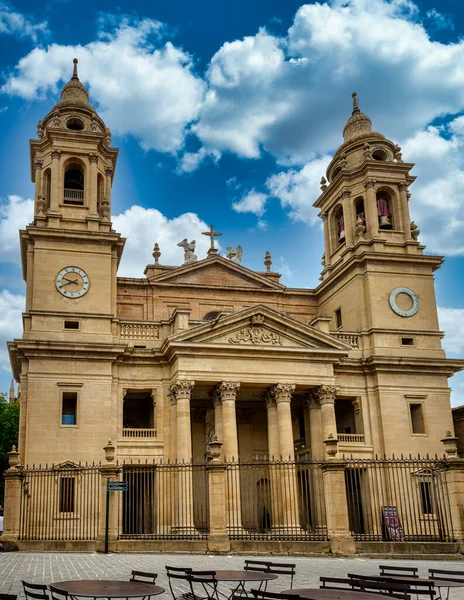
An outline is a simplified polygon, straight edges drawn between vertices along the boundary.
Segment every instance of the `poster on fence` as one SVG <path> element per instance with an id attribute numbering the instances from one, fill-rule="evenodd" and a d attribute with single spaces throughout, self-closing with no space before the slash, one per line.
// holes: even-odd
<path id="1" fill-rule="evenodd" d="M 382 509 L 382 518 L 384 538 L 391 541 L 405 541 L 404 534 L 401 522 L 398 513 L 396 506 L 383 506 Z"/>

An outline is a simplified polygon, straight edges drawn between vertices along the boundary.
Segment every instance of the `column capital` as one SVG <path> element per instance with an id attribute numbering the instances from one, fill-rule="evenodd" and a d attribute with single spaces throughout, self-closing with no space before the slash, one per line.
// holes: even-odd
<path id="1" fill-rule="evenodd" d="M 57 149 L 53 149 L 51 153 L 51 156 L 52 160 L 56 160 L 60 159 L 61 155 L 61 150 Z"/>
<path id="2" fill-rule="evenodd" d="M 405 191 L 407 192 L 408 190 L 408 185 L 404 182 L 400 182 L 398 185 L 400 192 Z"/>
<path id="3" fill-rule="evenodd" d="M 43 165 L 43 160 L 38 160 L 38 159 L 34 161 L 34 169 L 37 170 L 41 170 Z"/>
<path id="4" fill-rule="evenodd" d="M 272 408 L 276 406 L 276 401 L 270 390 L 267 390 L 262 396 L 266 404 L 266 409 L 268 409 Z"/>
<path id="5" fill-rule="evenodd" d="M 319 401 L 321 405 L 326 404 L 334 404 L 337 391 L 337 387 L 333 385 L 321 385 L 318 390 L 318 395 Z"/>
<path id="6" fill-rule="evenodd" d="M 283 402 L 290 402 L 292 394 L 296 388 L 295 384 L 282 383 L 278 383 L 271 388 L 270 392 L 276 403 Z"/>
<path id="7" fill-rule="evenodd" d="M 191 392 L 195 384 L 195 382 L 191 380 L 185 380 L 177 379 L 170 385 L 169 392 L 170 397 L 174 396 L 176 403 L 178 399 L 183 399 L 190 398 Z"/>
<path id="8" fill-rule="evenodd" d="M 88 158 L 90 163 L 98 163 L 98 155 L 94 153 L 89 153 Z"/>
<path id="9" fill-rule="evenodd" d="M 222 381 L 214 388 L 213 393 L 213 402 L 221 402 L 229 400 L 235 401 L 238 392 L 240 388 L 240 382 L 226 381 Z"/>
<path id="10" fill-rule="evenodd" d="M 349 197 L 352 193 L 352 191 L 345 188 L 344 188 L 341 193 L 341 196 L 340 196 L 342 200 Z"/>
<path id="11" fill-rule="evenodd" d="M 376 182 L 374 179 L 369 179 L 365 182 L 364 186 L 366 189 L 370 189 L 374 187 Z"/>
<path id="12" fill-rule="evenodd" d="M 328 213 L 329 212 L 325 211 L 321 213 L 320 216 L 323 222 L 327 222 L 328 218 Z"/>
<path id="13" fill-rule="evenodd" d="M 113 174 L 113 167 L 106 167 L 105 170 L 105 174 L 108 176 L 112 176 Z"/>
<path id="14" fill-rule="evenodd" d="M 320 409 L 321 404 L 318 392 L 318 390 L 311 390 L 304 396 L 304 401 L 309 410 L 318 409 Z"/>

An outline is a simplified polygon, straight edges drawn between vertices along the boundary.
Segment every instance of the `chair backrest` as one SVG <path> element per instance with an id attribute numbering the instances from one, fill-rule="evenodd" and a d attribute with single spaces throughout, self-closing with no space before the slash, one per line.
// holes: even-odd
<path id="1" fill-rule="evenodd" d="M 0 593 L 0 600 L 17 600 L 17 595 L 14 594 Z"/>
<path id="2" fill-rule="evenodd" d="M 279 575 L 288 576 L 290 577 L 290 589 L 294 588 L 293 587 L 293 581 L 295 574 L 296 564 L 290 563 L 282 563 L 268 562 L 268 568 L 267 572 Z"/>
<path id="3" fill-rule="evenodd" d="M 67 600 L 69 596 L 69 593 L 63 590 L 57 588 L 51 585 L 47 586 L 49 587 L 50 593 L 52 600 Z"/>
<path id="4" fill-rule="evenodd" d="M 135 570 L 131 571 L 131 576 L 129 581 L 139 581 L 148 583 L 152 583 L 154 584 L 158 575 L 157 573 L 144 572 Z"/>
<path id="5" fill-rule="evenodd" d="M 261 590 L 251 589 L 253 596 L 258 600 L 299 600 L 300 596 L 293 594 L 280 593 L 274 592 L 270 592 L 265 590 Z M 230 599 L 243 600 L 243 596 L 236 596 Z"/>
<path id="6" fill-rule="evenodd" d="M 267 571 L 271 563 L 268 561 L 244 560 L 244 570 L 247 571 L 268 572 Z"/>
<path id="7" fill-rule="evenodd" d="M 190 568 L 178 567 L 166 566 L 166 573 L 168 578 L 168 582 L 171 594 L 174 600 L 176 600 L 177 595 L 174 589 L 173 585 L 172 580 L 176 580 L 180 582 L 184 582 L 188 587 L 189 593 L 191 589 L 190 583 L 188 579 L 188 575 L 193 570 Z"/>
<path id="8" fill-rule="evenodd" d="M 375 581 L 371 579 L 334 578 L 330 577 L 320 577 L 320 589 L 353 590 L 358 590 L 361 592 L 370 592 L 380 594 L 387 592 L 389 597 L 404 600 L 409 600 L 410 598 L 408 591 L 410 586 L 406 583 L 402 583 L 390 581 Z"/>
<path id="9" fill-rule="evenodd" d="M 204 594 L 209 599 L 219 600 L 219 597 L 217 587 L 218 582 L 215 571 L 191 571 L 187 576 L 191 587 L 191 591 L 194 597 L 204 598 Z"/>
<path id="10" fill-rule="evenodd" d="M 380 573 L 382 575 L 386 574 L 387 575 L 400 575 L 414 577 L 418 577 L 418 567 L 406 567 L 387 565 L 379 565 Z"/>
<path id="11" fill-rule="evenodd" d="M 404 586 L 408 589 L 410 594 L 428 597 L 433 599 L 435 595 L 434 586 L 433 582 L 425 580 L 417 581 L 407 581 L 400 579 L 395 579 L 394 575 L 373 576 L 367 575 L 361 575 L 349 573 L 347 576 L 353 581 L 361 581 L 367 584 L 370 582 L 382 584 L 399 584 Z"/>
<path id="12" fill-rule="evenodd" d="M 438 579 L 453 582 L 464 583 L 464 571 L 451 570 L 429 569 L 429 577 L 432 579 Z"/>
<path id="13" fill-rule="evenodd" d="M 23 580 L 22 581 L 25 595 L 27 599 L 38 600 L 49 600 L 49 596 L 47 586 L 43 584 L 39 584 L 29 583 Z"/>

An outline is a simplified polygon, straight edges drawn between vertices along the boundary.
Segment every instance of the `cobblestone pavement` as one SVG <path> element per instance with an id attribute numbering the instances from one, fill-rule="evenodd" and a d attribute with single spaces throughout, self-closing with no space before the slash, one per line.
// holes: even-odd
<path id="1" fill-rule="evenodd" d="M 128 579 L 132 569 L 142 570 L 159 573 L 157 583 L 168 590 L 159 596 L 159 600 L 169 600 L 170 596 L 164 568 L 166 564 L 174 566 L 189 566 L 195 569 L 241 569 L 245 558 L 254 558 L 239 556 L 213 556 L 182 554 L 113 554 L 108 555 L 93 553 L 33 553 L 16 552 L 0 554 L 0 592 L 17 594 L 24 599 L 21 580 L 37 583 L 47 583 L 75 579 Z M 364 574 L 378 574 L 378 564 L 393 564 L 399 566 L 408 566 L 413 564 L 419 568 L 419 576 L 426 577 L 430 568 L 463 570 L 462 561 L 398 560 L 355 558 L 330 558 L 282 557 L 274 556 L 274 561 L 296 563 L 296 575 L 293 587 L 319 587 L 319 576 L 343 577 L 349 572 Z M 271 591 L 280 591 L 288 587 L 286 578 L 267 587 Z M 450 600 L 464 600 L 464 588 L 453 589 L 450 595 Z M 231 588 L 225 583 L 224 592 Z"/>

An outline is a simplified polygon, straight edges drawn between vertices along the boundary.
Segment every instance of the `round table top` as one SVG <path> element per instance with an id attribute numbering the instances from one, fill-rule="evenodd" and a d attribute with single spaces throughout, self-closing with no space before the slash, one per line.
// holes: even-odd
<path id="1" fill-rule="evenodd" d="M 54 582 L 51 585 L 57 589 L 65 591 L 74 596 L 90 597 L 97 598 L 130 598 L 152 596 L 160 594 L 166 590 L 163 587 L 153 584 L 138 581 L 106 580 L 73 580 L 69 581 Z"/>
<path id="2" fill-rule="evenodd" d="M 289 590 L 285 590 L 281 593 L 298 595 L 309 600 L 360 600 L 361 596 L 363 600 L 379 600 L 380 594 L 364 592 L 360 593 L 360 590 L 345 590 L 306 588 L 294 589 Z"/>
<path id="3" fill-rule="evenodd" d="M 277 575 L 275 574 L 262 572 L 241 570 L 216 570 L 216 579 L 219 581 L 267 581 L 277 579 Z"/>

